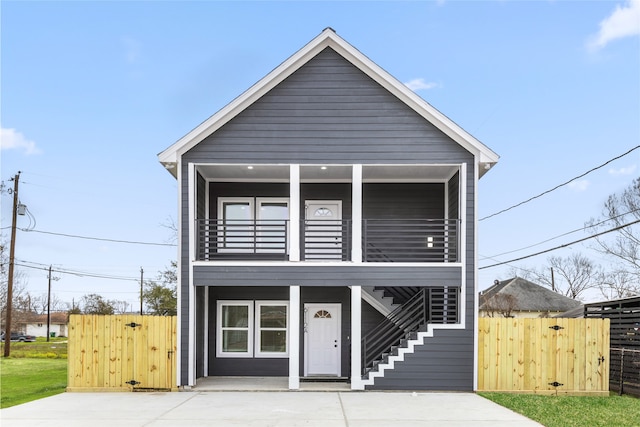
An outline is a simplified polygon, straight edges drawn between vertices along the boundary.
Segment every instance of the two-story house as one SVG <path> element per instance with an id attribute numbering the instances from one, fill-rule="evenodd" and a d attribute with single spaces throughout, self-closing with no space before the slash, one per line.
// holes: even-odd
<path id="1" fill-rule="evenodd" d="M 179 195 L 179 309 L 178 385 L 195 386 L 197 378 L 223 376 L 287 376 L 290 389 L 298 389 L 301 379 L 328 378 L 348 380 L 355 389 L 474 390 L 476 374 L 476 200 L 478 179 L 498 161 L 497 155 L 328 28 L 265 77 L 159 155 L 159 161 L 177 178 Z"/>

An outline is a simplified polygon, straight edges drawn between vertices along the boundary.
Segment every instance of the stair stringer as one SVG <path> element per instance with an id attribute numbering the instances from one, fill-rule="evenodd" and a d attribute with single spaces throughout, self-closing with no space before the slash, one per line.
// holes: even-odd
<path id="1" fill-rule="evenodd" d="M 417 336 L 416 339 L 408 339 L 406 347 L 400 347 L 397 349 L 398 355 L 389 355 L 386 363 L 379 363 L 377 366 L 377 370 L 368 372 L 368 377 L 362 380 L 361 384 L 365 386 L 374 384 L 376 378 L 384 377 L 385 371 L 394 369 L 396 363 L 400 363 L 404 362 L 405 355 L 414 353 L 415 347 L 425 345 L 425 339 L 434 335 L 434 330 L 433 325 L 427 325 L 427 331 L 417 332 Z"/>

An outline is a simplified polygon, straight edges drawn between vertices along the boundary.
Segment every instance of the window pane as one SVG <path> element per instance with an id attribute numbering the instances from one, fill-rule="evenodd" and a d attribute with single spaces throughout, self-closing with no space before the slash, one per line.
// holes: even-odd
<path id="1" fill-rule="evenodd" d="M 267 220 L 287 220 L 289 215 L 288 210 L 288 204 L 285 202 L 262 202 L 260 205 L 260 210 L 259 215 L 260 219 Z"/>
<path id="2" fill-rule="evenodd" d="M 226 305 L 222 307 L 222 327 L 239 327 L 248 328 L 248 306 L 240 306 Z"/>
<path id="3" fill-rule="evenodd" d="M 228 330 L 224 330 L 222 333 L 222 352 L 248 352 L 248 331 Z"/>
<path id="4" fill-rule="evenodd" d="M 260 328 L 286 328 L 286 306 L 268 306 L 264 305 L 260 307 Z"/>
<path id="5" fill-rule="evenodd" d="M 248 220 L 252 219 L 252 214 L 249 202 L 224 202 L 224 219 L 228 221 L 231 220 Z"/>
<path id="6" fill-rule="evenodd" d="M 286 331 L 261 331 L 260 340 L 260 352 L 271 352 L 286 353 Z"/>

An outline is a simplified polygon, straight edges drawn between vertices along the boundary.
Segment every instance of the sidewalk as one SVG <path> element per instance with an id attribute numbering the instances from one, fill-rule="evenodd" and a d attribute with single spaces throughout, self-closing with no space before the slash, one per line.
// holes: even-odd
<path id="1" fill-rule="evenodd" d="M 466 427 L 504 427 L 508 426 L 535 427 L 539 424 L 472 393 L 354 392 L 177 392 L 171 393 L 138 392 L 134 393 L 66 393 L 1 410 L 0 417 L 2 427 L 50 427 L 54 426 L 77 427 L 116 427 L 235 426 L 261 427 L 266 426 L 353 427 L 407 427 L 411 426 Z"/>

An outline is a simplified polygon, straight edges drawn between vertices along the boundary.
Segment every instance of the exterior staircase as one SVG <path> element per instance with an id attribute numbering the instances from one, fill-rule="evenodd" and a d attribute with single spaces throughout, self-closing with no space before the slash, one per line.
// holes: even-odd
<path id="1" fill-rule="evenodd" d="M 454 323 L 458 322 L 458 316 L 450 313 L 452 307 L 457 307 L 457 291 L 444 288 L 382 288 L 371 292 L 379 297 L 381 291 L 384 298 L 404 300 L 402 305 L 395 304 L 396 308 L 386 315 L 386 319 L 365 335 L 362 340 L 362 362 L 363 374 L 362 379 L 365 386 L 374 384 L 376 378 L 384 377 L 385 371 L 394 369 L 396 363 L 404 362 L 405 355 L 413 353 L 416 346 L 424 345 L 426 337 L 433 337 L 434 324 Z M 367 298 L 363 291 L 363 300 Z"/>

